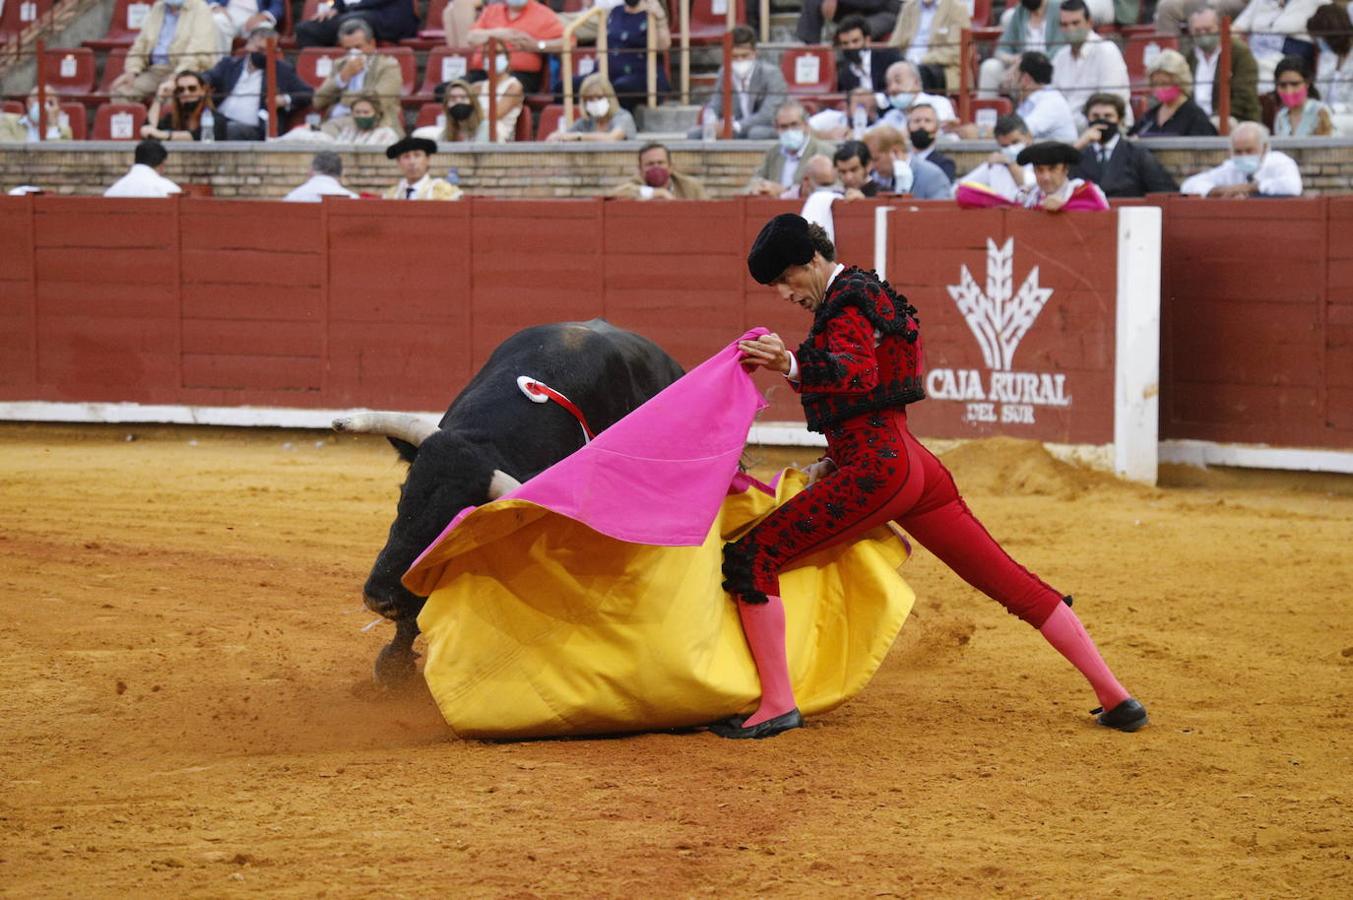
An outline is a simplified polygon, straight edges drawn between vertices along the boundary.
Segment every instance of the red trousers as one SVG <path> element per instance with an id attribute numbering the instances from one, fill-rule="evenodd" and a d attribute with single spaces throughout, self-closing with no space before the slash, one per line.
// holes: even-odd
<path id="1" fill-rule="evenodd" d="M 764 602 L 767 595 L 779 595 L 778 574 L 812 552 L 853 539 L 875 527 L 892 520 L 971 585 L 1003 605 L 1009 612 L 1039 628 L 1062 600 L 1062 595 L 1015 561 L 996 542 L 966 506 L 947 468 L 910 434 L 903 410 L 887 410 L 855 417 L 827 431 L 828 455 L 838 468 L 774 511 L 742 538 L 725 546 L 724 588 L 748 602 Z"/>

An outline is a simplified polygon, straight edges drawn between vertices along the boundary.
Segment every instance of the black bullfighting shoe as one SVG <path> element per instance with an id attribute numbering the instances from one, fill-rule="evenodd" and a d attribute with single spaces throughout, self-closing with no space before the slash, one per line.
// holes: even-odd
<path id="1" fill-rule="evenodd" d="M 1098 724 L 1126 732 L 1135 732 L 1148 724 L 1149 720 L 1147 712 L 1142 704 L 1135 699 L 1130 698 L 1115 706 L 1112 710 L 1105 712 L 1102 707 L 1092 710 L 1090 714 L 1098 716 Z"/>
<path id="2" fill-rule="evenodd" d="M 797 707 L 787 712 L 750 727 L 742 727 L 747 717 L 737 716 L 709 724 L 709 730 L 721 737 L 732 739 L 760 739 L 772 737 L 788 730 L 803 727 L 802 715 Z"/>

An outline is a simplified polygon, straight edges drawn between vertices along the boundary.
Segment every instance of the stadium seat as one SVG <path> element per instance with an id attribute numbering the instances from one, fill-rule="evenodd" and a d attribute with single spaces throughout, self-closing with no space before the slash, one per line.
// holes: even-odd
<path id="1" fill-rule="evenodd" d="M 25 30 L 33 25 L 52 8 L 53 0 L 7 0 L 0 10 L 0 44 L 11 38 L 16 38 Z"/>
<path id="2" fill-rule="evenodd" d="M 434 102 L 422 103 L 419 109 L 414 124 L 414 128 L 420 128 L 437 124 L 438 117 L 443 114 L 443 109 L 442 105 Z"/>
<path id="3" fill-rule="evenodd" d="M 95 62 L 93 50 L 86 48 L 60 48 L 46 50 L 42 59 L 43 74 L 49 89 L 56 93 L 64 95 L 87 95 L 93 90 L 95 77 Z"/>
<path id="4" fill-rule="evenodd" d="M 552 133 L 557 130 L 562 121 L 564 109 L 563 104 L 552 104 L 541 110 L 539 121 L 536 128 L 535 141 L 543 141 Z"/>
<path id="5" fill-rule="evenodd" d="M 140 128 L 146 124 L 147 116 L 147 109 L 139 104 L 119 103 L 104 103 L 96 110 L 92 135 L 92 140 L 119 140 L 138 141 L 140 137 Z"/>
<path id="6" fill-rule="evenodd" d="M 1147 83 L 1146 70 L 1163 49 L 1178 49 L 1179 39 L 1172 36 L 1156 34 L 1152 32 L 1134 36 L 1125 42 L 1123 54 L 1127 67 L 1130 85 L 1136 87 Z"/>
<path id="7" fill-rule="evenodd" d="M 124 72 L 128 47 L 116 47 L 109 50 L 105 58 L 103 73 L 97 88 L 89 98 L 96 104 L 111 100 L 111 90 L 113 82 Z"/>
<path id="8" fill-rule="evenodd" d="M 23 101 L 15 100 L 0 101 L 0 113 L 4 113 L 18 115 L 23 115 L 25 110 Z"/>
<path id="9" fill-rule="evenodd" d="M 329 76 L 336 61 L 345 55 L 346 51 L 341 48 L 308 47 L 301 50 L 296 59 L 295 67 L 298 77 L 317 90 Z"/>
<path id="10" fill-rule="evenodd" d="M 88 111 L 82 103 L 75 102 L 61 103 L 59 108 L 67 117 L 72 134 L 72 140 L 86 140 L 88 133 Z"/>
<path id="11" fill-rule="evenodd" d="M 730 1 L 735 4 L 736 24 L 746 24 L 745 4 L 736 0 L 691 0 L 690 15 L 690 43 L 695 44 L 707 44 L 720 42 L 727 29 L 727 5 Z M 679 16 L 674 13 L 670 18 L 674 46 L 679 42 Z"/>
<path id="12" fill-rule="evenodd" d="M 95 50 L 102 51 L 120 47 L 125 48 L 131 45 L 140 29 L 145 17 L 149 12 L 152 4 L 147 0 L 116 0 L 107 32 L 102 38 L 84 41 L 82 46 Z"/>
<path id="13" fill-rule="evenodd" d="M 829 47 L 794 47 L 782 52 L 780 65 L 791 95 L 815 95 L 834 92 L 836 88 L 835 51 Z"/>
<path id="14" fill-rule="evenodd" d="M 532 114 L 530 108 L 524 105 L 517 119 L 515 132 L 512 140 L 519 143 L 531 141 L 533 129 L 532 124 Z"/>
<path id="15" fill-rule="evenodd" d="M 379 49 L 379 53 L 395 59 L 400 65 L 402 77 L 401 92 L 401 97 L 407 97 L 412 94 L 417 83 L 417 64 L 413 48 L 402 46 L 384 46 Z"/>
<path id="16" fill-rule="evenodd" d="M 448 81 L 464 77 L 468 69 L 472 51 L 468 49 L 454 49 L 442 46 L 433 48 L 427 55 L 423 81 L 411 98 L 423 102 L 429 102 L 435 98 L 435 90 L 437 86 Z"/>
<path id="17" fill-rule="evenodd" d="M 445 32 L 443 26 L 443 15 L 447 0 L 429 0 L 426 17 L 423 21 L 423 26 L 418 32 L 417 37 L 401 40 L 401 45 L 430 51 L 445 43 Z"/>

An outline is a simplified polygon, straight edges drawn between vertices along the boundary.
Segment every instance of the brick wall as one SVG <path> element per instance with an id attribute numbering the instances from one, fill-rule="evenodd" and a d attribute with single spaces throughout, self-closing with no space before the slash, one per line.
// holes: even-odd
<path id="1" fill-rule="evenodd" d="M 498 146 L 476 145 L 471 149 L 436 154 L 434 175 L 456 167 L 465 190 L 490 196 L 550 198 L 595 196 L 634 172 L 638 143 L 604 148 L 535 144 Z M 171 144 L 167 175 L 178 183 L 208 185 L 216 197 L 255 198 L 279 197 L 305 179 L 313 147 Z M 0 188 L 7 190 L 19 184 L 36 184 L 58 194 L 99 194 L 130 167 L 132 147 L 126 143 L 83 142 L 63 145 L 0 145 Z M 735 195 L 757 166 L 769 143 L 738 143 L 707 149 L 698 142 L 672 142 L 677 169 L 701 178 L 714 197 Z M 1302 168 L 1308 192 L 1333 193 L 1353 190 L 1353 138 L 1275 141 L 1275 146 L 1294 157 Z M 1221 162 L 1228 152 L 1225 139 L 1159 139 L 1144 142 L 1178 179 Z M 399 179 L 397 169 L 378 148 L 343 151 L 346 183 L 356 191 L 380 191 Z M 987 142 L 961 142 L 944 148 L 955 158 L 961 174 L 981 162 L 995 147 Z"/>

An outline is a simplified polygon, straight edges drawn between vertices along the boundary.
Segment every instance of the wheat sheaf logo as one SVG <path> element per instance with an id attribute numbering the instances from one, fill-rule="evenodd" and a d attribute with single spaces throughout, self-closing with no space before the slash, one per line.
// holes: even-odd
<path id="1" fill-rule="evenodd" d="M 977 341 L 989 370 L 1009 371 L 1021 340 L 1032 326 L 1053 293 L 1053 289 L 1040 287 L 1038 265 L 1032 268 L 1016 293 L 1013 289 L 1013 261 L 1015 240 L 1012 236 L 1000 247 L 991 239 L 987 239 L 987 267 L 985 292 L 980 288 L 966 265 L 962 266 L 959 285 L 947 285 L 948 291 Z"/>

